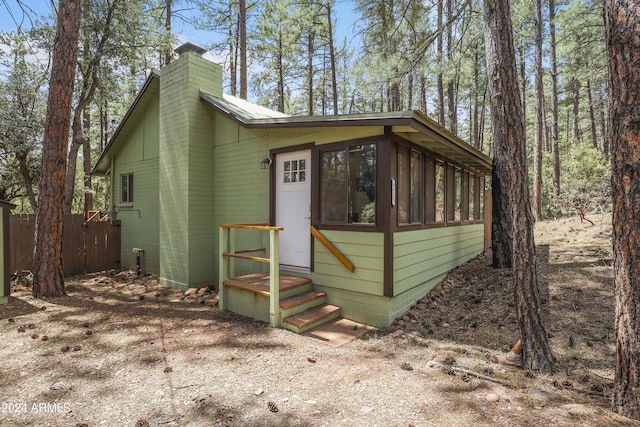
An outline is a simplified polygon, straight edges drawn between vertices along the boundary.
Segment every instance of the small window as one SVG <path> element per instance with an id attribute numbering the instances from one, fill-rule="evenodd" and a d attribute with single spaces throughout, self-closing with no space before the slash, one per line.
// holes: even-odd
<path id="1" fill-rule="evenodd" d="M 405 147 L 399 147 L 398 160 L 398 223 L 403 224 L 421 223 L 422 219 L 422 205 L 423 183 L 422 158 L 421 153 L 409 149 Z"/>
<path id="2" fill-rule="evenodd" d="M 298 160 L 284 161 L 284 168 L 283 183 L 287 184 L 289 183 L 306 182 L 306 163 L 305 159 L 300 159 Z"/>
<path id="3" fill-rule="evenodd" d="M 125 174 L 121 175 L 121 203 L 133 203 L 133 173 L 128 173 L 130 174 Z"/>

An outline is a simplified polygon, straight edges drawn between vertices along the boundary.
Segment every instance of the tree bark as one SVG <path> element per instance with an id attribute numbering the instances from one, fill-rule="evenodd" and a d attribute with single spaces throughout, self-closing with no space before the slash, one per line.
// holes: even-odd
<path id="1" fill-rule="evenodd" d="M 34 258 L 33 262 L 34 270 L 33 294 L 35 298 L 60 296 L 65 294 L 63 274 L 63 256 L 62 249 L 65 170 L 71 111 L 81 15 L 81 0 L 60 0 L 58 14 L 56 36 L 54 44 L 52 68 L 49 90 L 48 103 L 42 154 L 42 172 L 39 187 L 39 202 L 36 217 Z"/>
<path id="2" fill-rule="evenodd" d="M 542 219 L 542 157 L 544 133 L 545 124 L 544 121 L 544 96 L 542 58 L 542 0 L 535 0 L 535 132 L 534 144 L 533 203 L 533 215 L 535 220 L 538 221 Z"/>
<path id="3" fill-rule="evenodd" d="M 637 12 L 637 3 L 629 0 L 605 0 L 605 20 L 609 75 L 609 138 L 611 142 L 614 270 L 616 305 L 615 316 L 616 338 L 616 360 L 613 399 L 613 410 L 629 418 L 640 419 L 640 300 L 640 99 L 637 95 L 637 89 L 640 85 L 640 38 L 640 16 Z"/>
<path id="4" fill-rule="evenodd" d="M 240 62 L 239 66 L 240 72 L 240 99 L 247 99 L 247 34 L 246 36 L 247 28 L 247 19 L 246 0 L 239 0 L 239 38 Z"/>
<path id="5" fill-rule="evenodd" d="M 338 92 L 337 75 L 336 66 L 336 58 L 334 36 L 333 31 L 332 12 L 332 4 L 329 0 L 326 5 L 327 9 L 328 41 L 330 52 L 330 65 L 331 69 L 332 89 L 333 110 L 335 115 L 339 115 Z"/>
<path id="6" fill-rule="evenodd" d="M 443 2 L 446 0 L 438 0 L 437 7 L 437 28 L 439 29 L 437 37 L 437 54 L 438 66 L 437 81 L 438 103 L 438 121 L 440 125 L 445 126 L 445 112 L 444 89 L 444 80 L 443 73 L 444 65 L 443 42 L 443 35 L 441 30 L 443 26 Z"/>
<path id="7" fill-rule="evenodd" d="M 551 105 L 551 148 L 553 168 L 553 183 L 556 196 L 560 194 L 560 168 L 558 135 L 558 76 L 557 69 L 556 46 L 555 17 L 555 0 L 549 0 L 550 51 L 551 59 Z"/>
<path id="8" fill-rule="evenodd" d="M 577 77 L 572 79 L 573 87 L 573 104 L 572 127 L 572 135 L 573 139 L 576 143 L 581 141 L 581 135 L 579 119 L 579 110 L 580 92 L 581 84 Z"/>
<path id="9" fill-rule="evenodd" d="M 511 255 L 513 267 L 514 289 L 517 317 L 523 345 L 523 367 L 528 370 L 544 374 L 553 374 L 554 360 L 551 352 L 542 316 L 542 304 L 537 279 L 535 245 L 533 235 L 533 217 L 531 211 L 528 181 L 526 151 L 526 136 L 518 87 L 509 0 L 484 0 L 484 30 L 488 81 L 491 97 L 491 104 L 495 150 L 494 170 L 496 159 L 500 165 L 499 180 L 501 186 L 508 185 L 508 190 L 501 189 L 501 193 L 506 196 L 501 202 L 505 205 L 504 212 L 511 212 L 513 238 Z"/>
<path id="10" fill-rule="evenodd" d="M 16 158 L 21 176 L 25 185 L 25 190 L 32 210 L 35 212 L 37 211 L 37 201 L 36 196 L 34 190 L 34 181 L 31 175 L 28 164 L 28 153 L 24 151 L 20 150 L 14 153 Z"/>
<path id="11" fill-rule="evenodd" d="M 598 145 L 596 127 L 595 111 L 593 98 L 591 88 L 591 84 L 590 80 L 587 80 L 587 90 L 589 105 L 589 112 L 591 132 L 591 136 L 592 144 L 595 149 L 598 149 Z"/>

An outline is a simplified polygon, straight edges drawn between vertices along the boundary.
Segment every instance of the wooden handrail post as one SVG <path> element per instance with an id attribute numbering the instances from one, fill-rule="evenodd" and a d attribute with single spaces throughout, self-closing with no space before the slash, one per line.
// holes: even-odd
<path id="1" fill-rule="evenodd" d="M 229 233 L 229 253 L 235 253 L 236 243 L 235 245 L 236 233 L 236 229 L 232 228 L 228 229 Z M 229 267 L 228 278 L 235 278 L 236 274 L 235 263 L 236 263 L 235 258 L 229 258 Z"/>
<path id="2" fill-rule="evenodd" d="M 225 294 L 224 289 L 224 283 L 227 278 L 226 271 L 226 261 L 224 254 L 228 246 L 228 241 L 229 229 L 223 228 L 219 228 L 219 234 L 220 232 L 219 241 L 219 300 L 218 304 L 220 309 L 223 310 L 226 308 Z"/>
<path id="3" fill-rule="evenodd" d="M 273 327 L 281 327 L 281 319 L 279 288 L 279 238 L 277 230 L 269 230 L 270 240 L 270 289 L 270 325 Z"/>

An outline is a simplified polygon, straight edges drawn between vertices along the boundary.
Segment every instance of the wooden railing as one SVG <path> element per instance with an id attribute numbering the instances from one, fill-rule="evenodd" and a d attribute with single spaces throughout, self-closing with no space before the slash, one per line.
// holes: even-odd
<path id="1" fill-rule="evenodd" d="M 220 229 L 219 246 L 219 307 L 224 310 L 226 306 L 224 287 L 224 282 L 235 277 L 235 258 L 265 263 L 269 263 L 270 310 L 269 308 L 270 323 L 271 327 L 282 327 L 279 291 L 279 237 L 278 232 L 284 229 L 280 227 L 274 227 L 267 224 L 221 224 Z M 256 252 L 264 252 L 267 248 L 236 250 L 235 245 L 236 230 L 255 230 L 269 233 L 268 258 L 245 254 Z"/>
<path id="2" fill-rule="evenodd" d="M 311 231 L 312 235 L 326 247 L 350 272 L 353 272 L 355 267 L 333 244 L 329 241 L 313 226 L 311 226 Z"/>

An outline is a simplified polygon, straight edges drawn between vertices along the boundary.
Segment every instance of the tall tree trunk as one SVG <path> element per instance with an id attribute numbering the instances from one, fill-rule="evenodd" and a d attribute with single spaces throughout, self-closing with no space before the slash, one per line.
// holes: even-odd
<path id="1" fill-rule="evenodd" d="M 336 64 L 335 44 L 334 39 L 332 17 L 332 3 L 328 2 L 326 6 L 327 8 L 328 36 L 328 41 L 330 52 L 330 63 L 331 71 L 333 103 L 333 107 L 334 115 L 339 115 L 338 92 Z"/>
<path id="2" fill-rule="evenodd" d="M 537 281 L 535 246 L 533 235 L 533 220 L 529 198 L 526 150 L 526 137 L 517 81 L 516 65 L 509 0 L 484 0 L 484 29 L 488 82 L 490 90 L 495 150 L 495 160 L 500 166 L 498 170 L 501 185 L 509 185 L 508 191 L 501 190 L 504 197 L 501 201 L 505 206 L 504 210 L 511 213 L 513 238 L 512 255 L 515 303 L 523 347 L 523 365 L 526 369 L 544 374 L 552 374 L 554 359 L 551 352 L 542 316 L 542 303 Z"/>
<path id="3" fill-rule="evenodd" d="M 526 130 L 527 124 L 527 98 L 526 94 L 527 82 L 527 77 L 526 54 L 526 47 L 521 46 L 519 50 L 520 57 L 519 66 L 521 83 L 520 84 L 521 91 L 520 93 L 522 109 L 522 115 L 525 128 Z M 522 45 L 525 43 L 521 43 Z"/>
<path id="4" fill-rule="evenodd" d="M 426 77 L 423 73 L 420 77 L 420 110 L 426 114 L 428 113 L 427 110 L 427 81 Z"/>
<path id="5" fill-rule="evenodd" d="M 307 75 L 308 85 L 307 89 L 308 93 L 308 112 L 309 116 L 314 116 L 314 78 L 313 80 L 314 74 L 313 60 L 314 56 L 314 30 L 312 26 L 308 34 L 308 41 L 307 71 Z"/>
<path id="6" fill-rule="evenodd" d="M 592 144 L 595 149 L 598 149 L 597 133 L 596 129 L 596 125 L 595 112 L 592 93 L 591 90 L 590 80 L 588 78 L 587 83 L 587 89 L 589 105 L 589 112 L 590 120 L 591 134 Z"/>
<path id="7" fill-rule="evenodd" d="M 605 19 L 609 74 L 609 138 L 611 142 L 613 217 L 614 274 L 616 303 L 615 317 L 616 335 L 616 360 L 613 399 L 613 410 L 629 418 L 640 419 L 640 352 L 637 345 L 640 339 L 640 105 L 637 89 L 640 85 L 640 38 L 640 16 L 637 12 L 637 3 L 629 0 L 605 0 Z"/>
<path id="8" fill-rule="evenodd" d="M 35 213 L 37 210 L 37 201 L 36 196 L 34 190 L 34 184 L 33 179 L 29 170 L 28 163 L 28 152 L 19 150 L 14 153 L 14 154 L 18 163 L 18 167 L 24 183 L 28 199 L 30 203 L 31 208 Z"/>
<path id="9" fill-rule="evenodd" d="M 407 78 L 407 110 L 413 110 L 413 73 L 409 71 Z"/>
<path id="10" fill-rule="evenodd" d="M 239 20 L 234 22 L 231 18 L 229 25 L 228 35 L 229 53 L 230 83 L 230 87 L 231 95 L 237 96 L 238 86 L 237 82 L 238 66 L 238 55 L 239 33 L 239 27 L 240 25 Z M 229 8 L 229 16 L 233 16 L 233 6 L 230 1 Z"/>
<path id="11" fill-rule="evenodd" d="M 437 26 L 438 30 L 437 41 L 437 55 L 438 67 L 437 80 L 438 102 L 438 121 L 440 125 L 445 126 L 445 111 L 444 88 L 444 79 L 443 75 L 444 63 L 443 38 L 442 30 L 443 26 L 443 2 L 446 0 L 438 0 L 437 7 Z"/>
<path id="12" fill-rule="evenodd" d="M 165 30 L 167 39 L 165 40 L 164 53 L 164 65 L 168 65 L 171 61 L 172 57 L 172 52 L 170 40 L 171 39 L 172 23 L 172 4 L 173 0 L 165 0 L 166 13 L 165 20 Z"/>
<path id="13" fill-rule="evenodd" d="M 479 116 L 479 88 L 480 82 L 479 55 L 476 50 L 474 61 L 474 65 L 473 80 L 474 84 L 473 95 L 473 102 L 471 122 L 471 143 L 475 148 L 479 148 L 479 122 L 478 124 Z"/>
<path id="14" fill-rule="evenodd" d="M 575 142 L 581 142 L 581 136 L 579 118 L 579 102 L 581 83 L 577 78 L 573 78 L 573 106 L 572 129 L 572 137 Z"/>
<path id="15" fill-rule="evenodd" d="M 601 151 L 605 157 L 609 157 L 609 141 L 607 129 L 605 113 L 605 109 L 604 105 L 600 105 L 599 112 L 600 118 L 599 122 L 601 131 Z"/>
<path id="16" fill-rule="evenodd" d="M 65 170 L 76 64 L 81 13 L 81 0 L 60 0 L 58 7 L 57 28 L 53 51 L 53 58 L 42 154 L 42 169 L 39 190 L 39 201 L 36 217 L 34 257 L 33 262 L 34 272 L 33 296 L 37 298 L 65 295 L 63 272 L 63 254 L 62 249 Z"/>
<path id="17" fill-rule="evenodd" d="M 90 139 L 85 136 L 83 143 L 83 167 L 84 177 L 83 181 L 84 187 L 84 205 L 85 219 L 88 218 L 89 211 L 93 209 L 93 196 L 91 172 L 92 167 L 91 154 L 91 146 Z M 89 131 L 91 121 L 89 112 L 85 109 L 84 114 L 83 126 L 84 134 L 87 135 Z"/>
<path id="18" fill-rule="evenodd" d="M 535 131 L 534 146 L 533 201 L 533 215 L 535 220 L 538 221 L 542 219 L 542 159 L 544 132 L 545 127 L 544 118 L 544 89 L 543 85 L 542 50 L 542 0 L 535 0 Z"/>
<path id="19" fill-rule="evenodd" d="M 247 33 L 247 19 L 246 0 L 239 0 L 239 38 L 240 62 L 239 66 L 240 70 L 240 99 L 247 99 Z"/>
<path id="20" fill-rule="evenodd" d="M 447 85 L 448 115 L 449 119 L 448 128 L 453 134 L 457 135 L 457 109 L 455 84 L 455 77 L 456 73 L 449 73 Z M 447 63 L 449 68 L 453 65 L 454 53 L 454 49 L 453 30 L 451 21 L 454 14 L 453 8 L 454 6 L 454 0 L 446 0 L 447 30 Z"/>
<path id="21" fill-rule="evenodd" d="M 549 16 L 551 68 L 551 147 L 553 170 L 553 183 L 556 196 L 560 194 L 560 167 L 558 133 L 558 76 L 557 69 L 556 46 L 555 17 L 555 0 L 549 0 Z"/>

